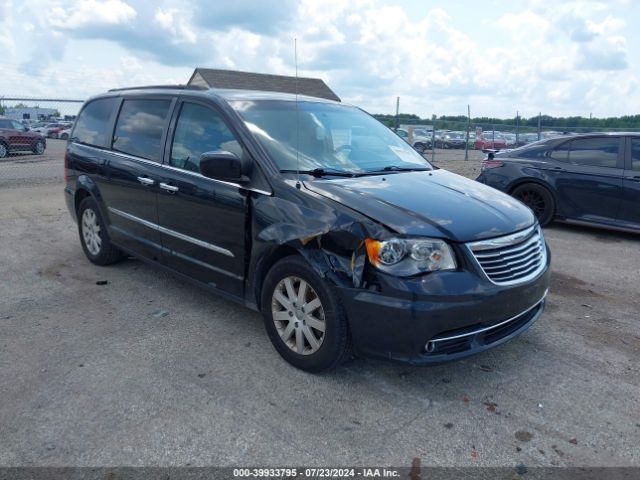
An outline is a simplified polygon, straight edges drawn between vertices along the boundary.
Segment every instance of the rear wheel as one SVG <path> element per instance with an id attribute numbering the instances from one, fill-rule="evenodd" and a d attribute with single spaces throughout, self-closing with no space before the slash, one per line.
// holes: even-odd
<path id="1" fill-rule="evenodd" d="M 551 192 L 546 188 L 540 185 L 533 183 L 529 183 L 518 186 L 512 193 L 512 196 L 519 200 L 530 208 L 536 216 L 539 222 L 542 226 L 546 225 L 552 221 L 555 214 L 555 203 Z"/>
<path id="2" fill-rule="evenodd" d="M 276 263 L 266 276 L 261 297 L 261 305 L 266 329 L 271 341 L 278 352 L 287 362 L 300 369 L 315 373 L 330 370 L 341 364 L 350 354 L 350 344 L 346 317 L 339 302 L 337 294 L 300 256 L 289 256 Z"/>
<path id="3" fill-rule="evenodd" d="M 60 139 L 65 140 L 67 140 L 69 137 L 70 136 L 66 133 L 64 133 L 60 135 Z"/>
<path id="4" fill-rule="evenodd" d="M 422 154 L 425 152 L 426 148 L 424 144 L 422 143 L 416 143 L 415 145 L 414 143 L 414 148 L 418 153 Z"/>
<path id="5" fill-rule="evenodd" d="M 83 250 L 88 259 L 93 263 L 99 265 L 109 265 L 117 262 L 126 256 L 119 250 L 111 244 L 105 225 L 96 202 L 92 197 L 86 197 L 80 204 L 78 211 L 78 226 L 80 239 Z"/>

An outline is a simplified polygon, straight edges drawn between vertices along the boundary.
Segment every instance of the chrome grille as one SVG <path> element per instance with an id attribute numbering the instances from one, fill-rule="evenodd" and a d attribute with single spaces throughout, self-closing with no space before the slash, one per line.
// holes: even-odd
<path id="1" fill-rule="evenodd" d="M 525 282 L 537 276 L 544 268 L 546 264 L 546 249 L 542 232 L 539 226 L 535 226 L 515 234 L 477 242 L 469 243 L 467 245 L 484 272 L 491 281 L 501 285 Z"/>

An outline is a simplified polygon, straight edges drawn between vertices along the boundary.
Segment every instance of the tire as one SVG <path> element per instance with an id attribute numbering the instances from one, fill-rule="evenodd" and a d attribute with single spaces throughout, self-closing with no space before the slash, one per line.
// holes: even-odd
<path id="1" fill-rule="evenodd" d="M 512 193 L 513 197 L 519 200 L 531 209 L 536 216 L 541 226 L 548 225 L 553 219 L 555 215 L 555 202 L 552 194 L 547 188 L 535 183 L 525 183 L 515 188 Z"/>
<path id="2" fill-rule="evenodd" d="M 414 149 L 419 153 L 423 155 L 426 149 L 425 145 L 422 143 L 417 143 L 415 144 L 414 145 Z"/>
<path id="3" fill-rule="evenodd" d="M 122 252 L 112 245 L 108 236 L 107 230 L 96 201 L 93 197 L 87 197 L 81 201 L 78 210 L 78 230 L 81 244 L 84 252 L 88 259 L 94 264 L 103 266 L 112 264 L 117 262 L 126 257 Z"/>
<path id="4" fill-rule="evenodd" d="M 0 158 L 4 158 L 8 156 L 9 152 L 7 145 L 2 142 L 0 142 Z"/>
<path id="5" fill-rule="evenodd" d="M 42 155 L 43 154 L 45 150 L 45 146 L 42 140 L 37 140 L 34 144 L 32 148 L 33 153 L 38 155 Z"/>
<path id="6" fill-rule="evenodd" d="M 302 257 L 293 254 L 277 262 L 266 275 L 261 294 L 261 307 L 267 333 L 276 350 L 288 362 L 295 367 L 313 373 L 318 373 L 335 369 L 350 356 L 351 350 L 347 319 L 334 288 L 315 273 Z M 296 298 L 304 291 L 302 304 Z M 316 307 L 304 312 L 305 307 L 312 304 Z M 295 305 L 288 301 L 292 296 L 289 291 L 293 293 Z M 310 336 L 314 337 L 316 345 L 312 344 Z M 306 282 L 306 287 L 302 287 L 302 282 Z"/>
<path id="7" fill-rule="evenodd" d="M 60 136 L 60 139 L 64 140 L 68 140 L 69 136 L 69 135 L 65 133 Z"/>

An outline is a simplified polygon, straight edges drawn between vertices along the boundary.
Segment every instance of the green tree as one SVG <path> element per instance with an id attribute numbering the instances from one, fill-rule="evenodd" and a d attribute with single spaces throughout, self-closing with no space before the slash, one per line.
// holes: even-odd
<path id="1" fill-rule="evenodd" d="M 544 115 L 540 116 L 540 125 L 545 130 L 569 131 L 574 130 L 580 132 L 592 131 L 606 129 L 627 129 L 640 130 L 640 114 L 617 117 L 599 118 L 588 118 L 580 116 L 558 117 Z M 516 118 L 510 118 L 504 119 L 492 117 L 475 117 L 471 119 L 471 127 L 479 126 L 486 130 L 505 128 L 510 131 L 515 130 Z M 435 127 L 439 129 L 466 130 L 467 117 L 463 115 L 455 116 L 440 116 L 435 121 Z M 421 118 L 414 114 L 403 113 L 398 115 L 399 123 L 420 124 L 432 124 L 433 120 L 429 118 Z M 521 117 L 519 123 L 521 132 L 536 132 L 538 125 L 538 116 L 527 118 Z M 387 126 L 394 127 L 396 115 L 385 114 L 374 114 L 373 116 Z"/>

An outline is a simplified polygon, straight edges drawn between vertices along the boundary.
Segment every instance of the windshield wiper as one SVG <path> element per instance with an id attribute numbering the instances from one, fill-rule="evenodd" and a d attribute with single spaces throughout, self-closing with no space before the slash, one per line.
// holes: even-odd
<path id="1" fill-rule="evenodd" d="M 327 168 L 317 168 L 309 170 L 302 170 L 284 169 L 279 171 L 282 173 L 297 173 L 315 176 L 315 177 L 319 177 L 331 175 L 337 176 L 348 177 L 353 177 L 362 174 L 355 172 L 350 172 L 342 170 Z"/>
<path id="2" fill-rule="evenodd" d="M 434 168 L 426 167 L 402 167 L 394 165 L 389 165 L 391 166 L 386 166 L 380 170 L 371 170 L 366 172 L 366 174 L 380 174 L 390 172 L 398 172 L 421 171 L 430 171 Z"/>
<path id="3" fill-rule="evenodd" d="M 381 170 L 384 171 L 424 171 L 431 170 L 431 168 L 427 167 L 401 167 L 394 165 L 389 165 L 391 166 L 386 166 Z"/>

